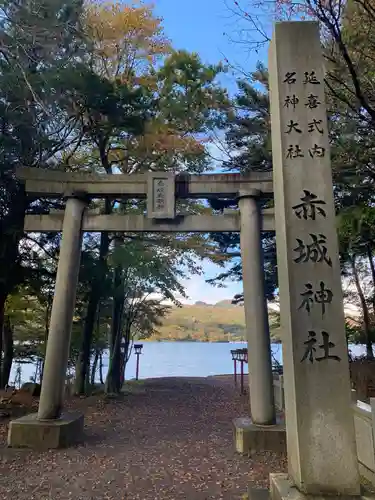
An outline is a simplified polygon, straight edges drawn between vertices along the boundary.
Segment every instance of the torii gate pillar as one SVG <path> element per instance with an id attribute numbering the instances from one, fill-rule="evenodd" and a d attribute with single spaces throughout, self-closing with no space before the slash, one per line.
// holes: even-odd
<path id="1" fill-rule="evenodd" d="M 260 425 L 275 425 L 275 410 L 273 388 L 271 353 L 267 306 L 265 295 L 263 263 L 263 255 L 261 241 L 261 224 L 260 213 L 257 200 L 257 192 L 251 193 L 241 193 L 239 202 L 241 221 L 241 248 L 245 315 L 248 346 L 248 358 L 250 401 L 250 410 L 252 423 Z"/>
<path id="2" fill-rule="evenodd" d="M 67 198 L 63 224 L 62 236 L 49 331 L 41 393 L 38 412 L 10 422 L 8 437 L 8 447 L 24 447 L 36 449 L 43 449 L 56 448 L 73 444 L 83 436 L 83 414 L 69 413 L 61 415 L 69 353 L 71 332 L 80 264 L 82 237 L 82 221 L 86 204 L 85 198 L 75 194 L 71 194 Z"/>
<path id="3" fill-rule="evenodd" d="M 261 193 L 255 190 L 240 191 L 239 201 L 240 215 L 240 232 L 245 316 L 248 346 L 249 387 L 250 411 L 251 418 L 246 417 L 234 419 L 234 435 L 236 452 L 243 453 L 263 450 L 278 451 L 286 451 L 286 438 L 285 425 L 280 422 L 276 422 L 270 340 L 267 304 L 265 296 L 263 256 L 261 240 L 261 233 L 262 225 L 258 199 Z"/>

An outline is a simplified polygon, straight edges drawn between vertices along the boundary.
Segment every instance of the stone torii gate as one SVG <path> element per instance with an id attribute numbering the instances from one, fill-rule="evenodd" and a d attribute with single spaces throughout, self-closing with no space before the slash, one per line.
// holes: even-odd
<path id="1" fill-rule="evenodd" d="M 274 209 L 266 209 L 260 213 L 258 200 L 263 196 L 269 197 L 273 193 L 272 173 L 255 173 L 245 177 L 238 174 L 194 175 L 175 176 L 167 172 L 157 172 L 134 175 L 96 175 L 85 173 L 71 173 L 30 168 L 20 168 L 16 174 L 25 184 L 26 193 L 34 197 L 64 197 L 66 201 L 65 212 L 25 216 L 24 229 L 29 232 L 62 232 L 62 236 L 47 346 L 43 382 L 37 415 L 19 419 L 11 422 L 8 442 L 10 446 L 25 446 L 34 447 L 60 445 L 76 438 L 83 425 L 83 417 L 62 412 L 63 394 L 80 261 L 82 238 L 82 232 L 240 232 L 244 282 L 244 303 L 249 349 L 249 387 L 252 423 L 264 426 L 275 425 L 272 370 L 267 308 L 264 292 L 263 263 L 261 241 L 261 230 L 274 231 Z M 210 198 L 212 197 L 238 198 L 240 210 L 220 215 L 192 215 L 176 213 L 175 198 Z M 90 198 L 147 198 L 147 215 L 100 214 L 87 208 Z M 51 439 L 45 440 L 46 428 Z"/>
<path id="2" fill-rule="evenodd" d="M 351 402 L 350 384 L 335 216 L 325 101 L 323 64 L 318 24 L 313 22 L 276 23 L 269 55 L 273 162 L 273 177 L 269 174 L 253 174 L 245 178 L 238 175 L 192 176 L 184 180 L 157 173 L 147 179 L 142 176 L 119 176 L 101 177 L 36 170 L 20 172 L 28 192 L 43 196 L 65 195 L 67 199 L 65 215 L 26 216 L 25 230 L 54 230 L 63 232 L 46 358 L 46 365 L 38 414 L 11 422 L 8 440 L 10 445 L 40 445 L 45 435 L 54 435 L 56 445 L 68 442 L 75 430 L 82 430 L 83 418 L 60 419 L 62 396 L 80 255 L 82 230 L 135 231 L 166 230 L 241 231 L 241 250 L 243 265 L 244 298 L 249 349 L 249 375 L 251 414 L 256 428 L 272 428 L 275 421 L 268 326 L 264 296 L 261 255 L 260 229 L 276 230 L 283 352 L 288 460 L 288 475 L 271 474 L 271 499 L 336 496 L 359 497 L 360 487 Z M 203 217 L 174 215 L 174 187 L 177 197 L 239 196 L 240 214 Z M 84 214 L 88 197 L 144 197 L 148 194 L 148 215 L 152 219 Z M 257 198 L 273 193 L 275 202 L 275 226 L 269 213 L 259 214 Z"/>

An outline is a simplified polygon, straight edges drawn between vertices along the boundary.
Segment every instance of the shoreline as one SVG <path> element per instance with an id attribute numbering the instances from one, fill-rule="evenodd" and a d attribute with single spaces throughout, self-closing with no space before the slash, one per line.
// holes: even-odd
<path id="1" fill-rule="evenodd" d="M 152 380 L 169 379 L 202 379 L 202 380 L 210 378 L 227 377 L 232 377 L 235 375 L 232 373 L 223 373 L 225 374 L 220 374 L 204 376 L 185 375 L 181 376 L 168 376 L 154 377 L 140 378 L 137 380 L 134 378 L 129 379 L 125 379 L 125 383 L 127 382 L 136 381 L 136 382 Z M 244 373 L 244 375 L 249 375 L 246 373 Z"/>
<path id="2" fill-rule="evenodd" d="M 198 344 L 196 343 L 209 344 L 249 344 L 246 340 L 243 341 L 239 340 L 229 340 L 231 341 L 225 340 L 207 340 L 201 339 L 197 340 L 181 339 L 167 339 L 151 338 L 146 339 L 136 340 L 133 342 L 140 343 L 147 343 L 151 342 L 156 343 L 193 343 Z M 277 339 L 271 339 L 271 344 L 282 344 L 281 340 Z"/>
<path id="3" fill-rule="evenodd" d="M 234 373 L 227 374 L 223 374 L 203 376 L 169 376 L 157 377 L 141 378 L 137 380 L 135 378 L 126 380 L 123 382 L 125 387 L 127 383 L 131 385 L 154 383 L 167 383 L 171 382 L 180 383 L 178 382 L 185 383 L 197 383 L 197 382 L 214 384 L 220 385 L 222 384 L 226 386 L 231 384 L 235 389 L 234 378 Z M 246 385 L 248 382 L 248 373 L 244 373 L 244 384 Z M 239 384 L 240 376 L 241 375 L 237 374 L 237 384 Z"/>

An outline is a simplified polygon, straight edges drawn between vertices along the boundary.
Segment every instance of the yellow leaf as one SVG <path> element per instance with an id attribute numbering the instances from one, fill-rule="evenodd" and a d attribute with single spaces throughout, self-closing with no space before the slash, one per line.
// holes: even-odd
<path id="1" fill-rule="evenodd" d="M 171 45 L 164 33 L 161 18 L 154 16 L 152 5 L 146 5 L 140 2 L 133 2 L 129 4 L 118 2 L 107 2 L 91 1 L 86 4 L 84 22 L 87 34 L 92 43 L 92 60 L 93 66 L 98 73 L 111 79 L 119 78 L 123 81 L 134 84 L 138 78 L 149 78 L 150 72 L 160 59 L 171 52 Z"/>

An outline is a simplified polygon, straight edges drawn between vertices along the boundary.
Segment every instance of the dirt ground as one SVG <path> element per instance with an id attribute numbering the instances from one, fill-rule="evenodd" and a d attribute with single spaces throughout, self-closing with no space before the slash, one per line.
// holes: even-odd
<path id="1" fill-rule="evenodd" d="M 260 453 L 248 458 L 234 453 L 232 419 L 247 414 L 248 396 L 242 396 L 233 388 L 232 377 L 227 376 L 204 378 L 176 378 L 150 379 L 131 386 L 130 390 L 119 399 L 107 401 L 100 396 L 72 400 L 67 403 L 68 407 L 85 411 L 85 435 L 83 444 L 73 448 L 39 453 L 25 450 L 15 450 L 6 448 L 7 421 L 0 424 L 0 499 L 55 500 L 79 499 L 176 500 L 240 499 L 250 483 L 267 487 L 269 472 L 280 472 L 286 469 L 285 457 L 267 453 Z"/>

